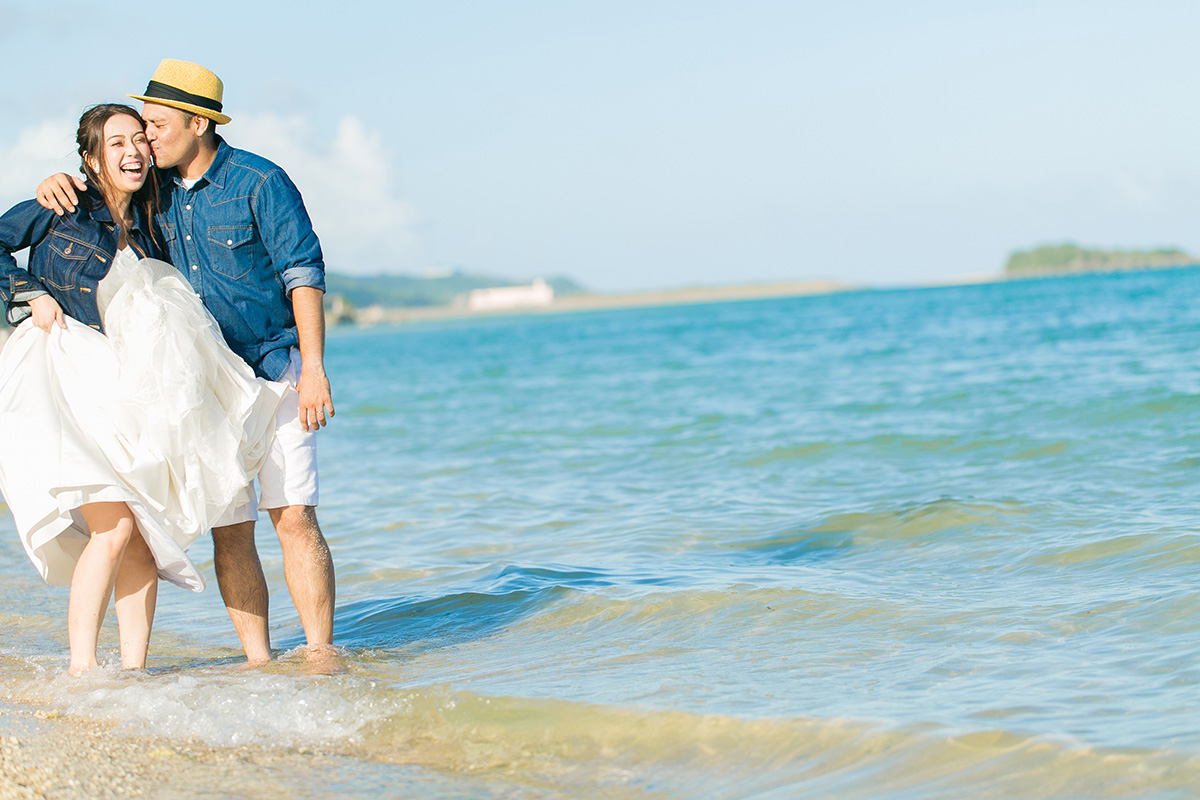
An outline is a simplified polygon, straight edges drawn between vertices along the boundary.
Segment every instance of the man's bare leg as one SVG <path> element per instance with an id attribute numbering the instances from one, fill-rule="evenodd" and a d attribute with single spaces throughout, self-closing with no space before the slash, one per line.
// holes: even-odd
<path id="1" fill-rule="evenodd" d="M 136 526 L 126 547 L 116 576 L 115 589 L 122 665 L 124 669 L 144 669 L 155 611 L 158 585 L 157 568 L 153 554 Z"/>
<path id="2" fill-rule="evenodd" d="M 335 584 L 334 567 L 329 549 L 317 522 L 315 508 L 308 506 L 291 506 L 268 511 L 281 542 L 286 582 L 305 631 L 307 643 L 310 648 L 328 648 L 332 643 Z"/>
<path id="3" fill-rule="evenodd" d="M 254 541 L 254 521 L 248 521 L 232 525 L 213 528 L 214 564 L 220 592 L 243 648 L 250 663 L 261 663 L 271 660 L 268 619 L 269 597 L 267 585 Z"/>

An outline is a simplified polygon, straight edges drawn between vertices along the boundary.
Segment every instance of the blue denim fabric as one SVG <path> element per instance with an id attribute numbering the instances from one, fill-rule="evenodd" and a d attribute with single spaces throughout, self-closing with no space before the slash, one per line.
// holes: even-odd
<path id="1" fill-rule="evenodd" d="M 117 249 L 119 229 L 94 188 L 85 194 L 75 210 L 60 217 L 31 200 L 17 205 L 0 217 L 0 299 L 6 304 L 8 324 L 17 325 L 31 314 L 27 301 L 46 292 L 55 298 L 66 314 L 98 330 L 103 330 L 103 322 L 97 306 L 95 287 L 107 275 Z M 148 257 L 161 258 L 165 255 L 149 236 L 150 227 L 135 206 L 135 216 L 130 238 Z M 18 267 L 11 253 L 30 248 L 27 271 Z"/>
<path id="2" fill-rule="evenodd" d="M 299 191 L 280 167 L 261 157 L 229 146 L 219 137 L 216 158 L 201 179 L 189 190 L 174 170 L 162 174 L 161 193 L 162 209 L 159 218 L 174 265 L 183 272 L 217 321 L 230 347 L 248 362 L 260 376 L 276 380 L 289 366 L 289 349 L 299 343 L 290 295 L 298 285 L 325 289 L 323 256 Z"/>

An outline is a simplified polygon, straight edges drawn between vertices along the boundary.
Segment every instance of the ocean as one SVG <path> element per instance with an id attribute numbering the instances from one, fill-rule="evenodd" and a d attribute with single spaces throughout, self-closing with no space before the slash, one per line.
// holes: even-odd
<path id="1" fill-rule="evenodd" d="M 25 557 L 8 514 L 0 523 L 0 572 L 7 590 L 0 616 L 0 695 L 12 708 L 33 706 L 65 719 L 96 720 L 180 754 L 192 743 L 219 753 L 255 753 L 256 774 L 298 796 L 444 798 L 1189 798 L 1200 791 L 1200 268 L 653 308 L 485 318 L 330 333 L 326 354 L 338 416 L 320 435 L 322 523 L 338 569 L 336 632 L 346 671 L 315 675 L 298 649 L 304 639 L 285 587 L 278 544 L 265 518 L 257 536 L 272 593 L 273 665 L 247 670 L 213 580 L 209 542 L 192 548 L 211 584 L 201 595 L 163 585 L 148 672 L 120 674 L 111 612 L 100 647 L 108 668 L 86 681 L 66 678 L 66 590 L 44 586 Z M 186 787 L 163 786 L 163 796 L 188 796 Z"/>

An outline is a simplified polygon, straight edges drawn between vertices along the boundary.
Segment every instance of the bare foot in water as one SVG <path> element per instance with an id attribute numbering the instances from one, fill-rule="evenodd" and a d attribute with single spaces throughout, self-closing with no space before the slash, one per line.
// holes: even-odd
<path id="1" fill-rule="evenodd" d="M 329 645 L 311 645 L 304 648 L 302 652 L 308 664 L 307 673 L 312 674 L 322 674 L 326 675 L 341 674 L 349 671 L 346 663 L 346 653 L 344 649 Z"/>
<path id="2" fill-rule="evenodd" d="M 76 678 L 83 677 L 98 666 L 97 662 L 93 659 L 91 662 L 80 665 L 73 663 L 68 667 L 68 674 Z"/>
<path id="3" fill-rule="evenodd" d="M 259 659 L 253 660 L 247 659 L 246 662 L 236 665 L 236 668 L 240 670 L 250 670 L 259 668 L 272 663 L 272 659 Z"/>

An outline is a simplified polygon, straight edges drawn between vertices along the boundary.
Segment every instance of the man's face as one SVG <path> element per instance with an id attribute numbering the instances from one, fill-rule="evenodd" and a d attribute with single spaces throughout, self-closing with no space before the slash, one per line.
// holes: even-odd
<path id="1" fill-rule="evenodd" d="M 154 155 L 156 165 L 160 168 L 171 168 L 186 160 L 198 147 L 199 141 L 187 124 L 189 115 L 177 109 L 147 102 L 143 107 L 142 116 L 146 123 L 146 135 Z"/>

